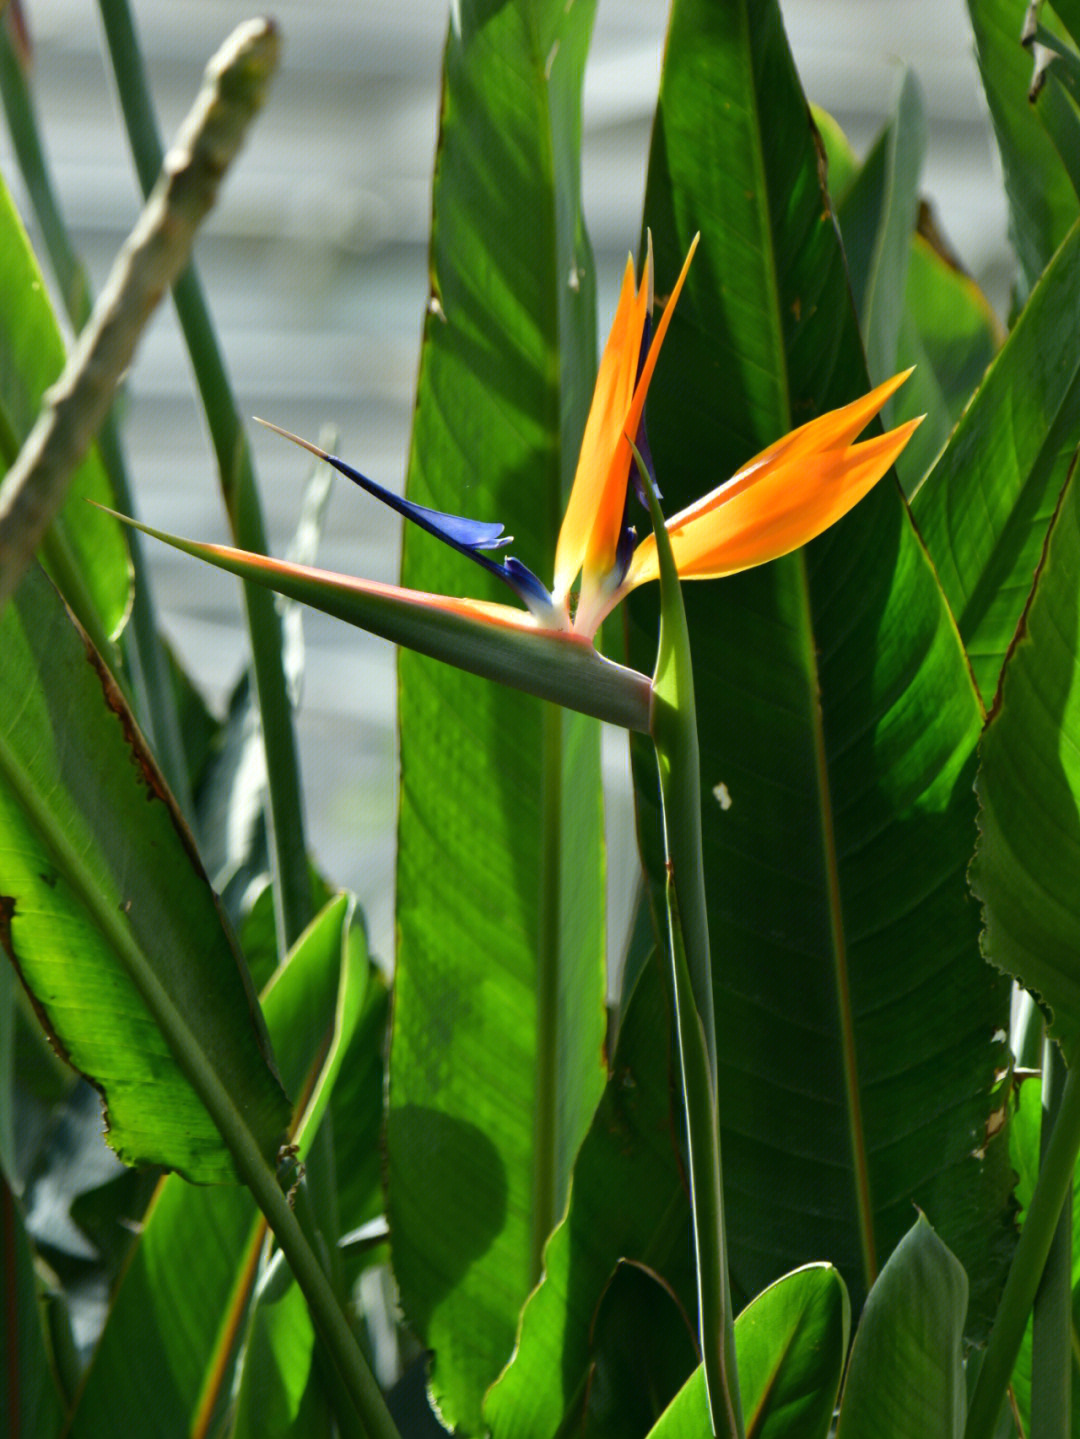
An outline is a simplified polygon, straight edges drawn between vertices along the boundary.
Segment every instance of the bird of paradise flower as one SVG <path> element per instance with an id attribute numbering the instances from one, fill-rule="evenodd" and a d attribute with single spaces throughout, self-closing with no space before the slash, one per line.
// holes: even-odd
<path id="1" fill-rule="evenodd" d="M 629 258 L 611 330 L 602 356 L 572 488 L 557 543 L 552 589 L 515 557 L 496 558 L 512 541 L 500 524 L 430 510 L 384 488 L 334 455 L 272 424 L 266 427 L 304 447 L 379 500 L 503 580 L 519 598 L 521 606 L 439 595 L 336 574 L 223 546 L 187 541 L 138 524 L 139 529 L 179 549 L 424 653 L 635 729 L 648 729 L 649 680 L 601 657 L 593 643 L 602 621 L 635 588 L 659 577 L 655 534 L 638 539 L 629 517 L 633 496 L 653 474 L 644 417 L 647 392 L 697 244 L 696 236 L 654 331 L 653 257 L 649 246 L 639 286 Z M 907 377 L 909 370 L 891 378 L 862 397 L 795 429 L 749 461 L 733 476 L 665 523 L 680 579 L 706 579 L 730 575 L 792 552 L 823 532 L 862 499 L 893 464 L 919 422 L 918 418 L 857 444 L 856 439 Z"/>

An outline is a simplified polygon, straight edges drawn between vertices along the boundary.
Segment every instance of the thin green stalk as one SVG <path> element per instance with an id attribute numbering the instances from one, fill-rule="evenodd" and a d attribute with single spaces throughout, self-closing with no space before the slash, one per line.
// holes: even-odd
<path id="1" fill-rule="evenodd" d="M 7 26 L 0 25 L 0 92 L 16 155 L 46 246 L 65 308 L 76 332 L 84 329 L 92 311 L 89 279 L 72 246 L 51 179 L 30 90 Z M 166 654 L 160 643 L 152 593 L 141 537 L 133 531 L 128 538 L 134 578 L 134 594 L 131 621 L 122 638 L 139 705 L 140 717 L 150 732 L 156 755 L 177 802 L 190 821 L 193 814 L 187 761 Z M 128 513 L 135 513 L 114 411 L 110 408 L 98 436 L 98 449 L 118 507 Z"/>
<path id="2" fill-rule="evenodd" d="M 1068 1186 L 1034 1304 L 1033 1319 L 1030 1429 L 1029 1439 L 1067 1439 L 1071 1436 L 1072 1338 L 1072 1183 Z M 1052 1040 L 1043 1040 L 1041 1156 L 1045 1157 L 1059 1112 L 1066 1070 L 1059 1047 Z"/>
<path id="3" fill-rule="evenodd" d="M 1069 1068 L 1061 1096 L 1060 1106 L 1012 1262 L 969 1409 L 964 1439 L 992 1439 L 1019 1348 L 1071 1181 L 1080 1147 L 1080 1077 L 1075 1067 Z"/>
<path id="4" fill-rule="evenodd" d="M 274 895 L 279 951 L 283 954 L 312 917 L 297 746 L 283 664 L 281 626 L 272 596 L 255 585 L 244 584 L 244 596 L 266 755 L 270 844 L 274 873 Z M 221 490 L 234 542 L 242 549 L 262 554 L 268 549 L 249 448 L 197 272 L 191 264 L 174 284 L 173 294 L 217 458 Z M 99 7 L 139 181 L 145 192 L 152 186 L 163 159 L 162 144 L 132 17 L 126 0 L 99 0 Z"/>
<path id="5" fill-rule="evenodd" d="M 715 1030 L 701 832 L 700 763 L 690 646 L 680 586 L 662 514 L 647 471 L 638 456 L 638 465 L 649 501 L 660 570 L 661 630 L 653 692 L 651 733 L 657 752 L 668 872 L 667 904 L 678 1038 L 682 1067 L 699 1299 L 700 1339 L 712 1430 L 719 1439 L 743 1439 L 744 1428 L 739 1391 L 724 1220 Z"/>

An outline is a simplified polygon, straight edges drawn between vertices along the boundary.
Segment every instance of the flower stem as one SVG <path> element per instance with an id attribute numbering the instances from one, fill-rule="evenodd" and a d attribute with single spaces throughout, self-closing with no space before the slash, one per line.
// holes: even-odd
<path id="1" fill-rule="evenodd" d="M 739 1391 L 727 1257 L 723 1197 L 714 1010 L 702 847 L 700 762 L 689 638 L 679 581 L 658 501 L 647 470 L 638 458 L 656 537 L 661 589 L 661 631 L 653 690 L 651 732 L 656 750 L 660 781 L 667 865 L 667 909 L 678 1037 L 682 1068 L 698 1285 L 700 1340 L 712 1431 L 720 1439 L 743 1439 L 744 1428 Z"/>

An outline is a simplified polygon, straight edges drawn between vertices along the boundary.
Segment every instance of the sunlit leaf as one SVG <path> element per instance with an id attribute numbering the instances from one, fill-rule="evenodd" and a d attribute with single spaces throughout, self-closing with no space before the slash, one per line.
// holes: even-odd
<path id="1" fill-rule="evenodd" d="M 431 1385 L 447 1422 L 478 1431 L 482 1396 L 512 1355 L 519 1311 L 540 1275 L 542 1246 L 563 1213 L 571 1165 L 603 1086 L 604 942 L 599 736 L 595 724 L 402 651 L 399 663 L 402 780 L 397 881 L 399 937 L 387 1135 L 389 1212 L 395 1270 L 407 1318 L 435 1356 Z M 578 204 L 581 82 L 594 5 L 512 0 L 497 6 L 468 0 L 457 7 L 447 46 L 430 265 L 432 281 L 408 481 L 408 498 L 436 510 L 504 523 L 520 560 L 544 579 L 553 573 L 556 533 L 572 478 L 595 368 L 594 274 Z M 429 590 L 503 598 L 464 559 L 420 532 L 406 535 L 403 582 Z"/>
<path id="2" fill-rule="evenodd" d="M 165 1165 L 204 1182 L 233 1178 L 232 1157 L 181 1065 L 208 1065 L 268 1157 L 274 1157 L 289 1108 L 274 1072 L 258 1005 L 181 818 L 109 674 L 88 650 L 46 578 L 29 575 L 0 621 L 0 687 L 22 701 L 4 709 L 0 725 L 0 942 L 18 969 L 55 1041 L 105 1095 L 110 1143 L 128 1163 Z"/>

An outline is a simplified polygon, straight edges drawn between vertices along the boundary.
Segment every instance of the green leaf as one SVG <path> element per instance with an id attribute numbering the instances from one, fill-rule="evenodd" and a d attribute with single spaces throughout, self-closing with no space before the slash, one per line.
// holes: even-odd
<path id="1" fill-rule="evenodd" d="M 603 1086 L 604 982 L 603 852 L 598 730 L 595 724 L 402 651 L 399 662 L 401 789 L 397 883 L 399 935 L 387 1137 L 389 1214 L 395 1270 L 407 1316 L 434 1357 L 432 1388 L 447 1423 L 478 1429 L 482 1396 L 511 1356 L 520 1308 L 540 1276 L 542 1248 L 564 1209 L 570 1170 Z M 438 509 L 504 521 L 522 561 L 541 576 L 551 575 L 557 530 L 572 477 L 595 369 L 594 276 L 580 211 L 581 82 L 594 5 L 558 0 L 471 1 L 459 6 L 447 45 L 430 267 L 432 279 L 408 482 L 409 499 Z M 403 583 L 445 593 L 470 582 L 462 558 L 418 532 L 406 535 Z"/>
<path id="2" fill-rule="evenodd" d="M 836 1439 L 938 1439 L 961 1439 L 966 1403 L 962 1347 L 969 1284 L 964 1270 L 921 1213 L 886 1265 L 869 1295 L 853 1346 L 840 1409 Z"/>
<path id="3" fill-rule="evenodd" d="M 1016 1201 L 1020 1208 L 1021 1221 L 1030 1202 L 1040 1166 L 1040 1137 L 1042 1125 L 1041 1084 L 1039 1075 L 1030 1075 L 1016 1085 L 1009 1125 L 1010 1158 L 1017 1173 Z M 1076 1358 L 1079 1335 L 1077 1310 L 1080 1305 L 1080 1188 L 1074 1171 L 1072 1203 L 1072 1266 L 1073 1316 L 1071 1325 L 1073 1413 L 1072 1434 L 1080 1433 L 1080 1370 Z M 1032 1366 L 1032 1327 L 1029 1319 L 1024 1339 L 1011 1378 L 1012 1395 L 1024 1426 L 1023 1433 L 1030 1433 Z"/>
<path id="4" fill-rule="evenodd" d="M 247 1334 L 241 1382 L 238 1389 L 231 1433 L 232 1439 L 285 1439 L 286 1435 L 300 1439 L 329 1439 L 336 1433 L 329 1404 L 315 1374 L 316 1356 L 315 1334 L 304 1298 L 279 1251 L 260 1284 Z"/>
<path id="5" fill-rule="evenodd" d="M 876 386 L 898 371 L 898 348 L 911 243 L 918 207 L 918 185 L 926 144 L 925 114 L 918 86 L 911 72 L 905 72 L 892 120 L 883 130 L 837 210 L 853 291 L 865 345 L 870 379 Z"/>
<path id="6" fill-rule="evenodd" d="M 183 823 L 111 677 L 80 636 L 46 578 L 29 575 L 0 620 L 0 688 L 21 701 L 5 710 L 0 731 L 0 937 L 55 1041 L 74 1065 L 94 1081 L 106 1099 L 109 1142 L 128 1164 L 163 1164 L 203 1183 L 233 1178 L 231 1153 L 187 1077 L 198 1065 L 226 1092 L 266 1157 L 275 1156 L 289 1107 L 274 1071 L 258 1005 Z"/>
<path id="7" fill-rule="evenodd" d="M 0 177 L 0 290 L 6 298 L 0 314 L 0 465 L 9 468 L 36 419 L 44 392 L 60 374 L 66 359 L 65 347 L 39 266 L 6 185 Z M 89 630 L 115 635 L 125 618 L 130 598 L 130 566 L 123 532 L 112 517 L 83 503 L 87 497 L 108 505 L 114 498 L 96 449 L 91 449 L 72 477 L 63 508 L 47 535 L 42 556 L 69 603 Z"/>
<path id="8" fill-rule="evenodd" d="M 235 1347 L 254 1284 L 266 1226 L 249 1193 L 239 1189 L 191 1187 L 172 1176 L 160 1185 L 116 1294 L 73 1419 L 71 1439 L 129 1432 L 133 1415 L 154 1414 L 156 1439 L 186 1438 L 226 1403 Z M 351 906 L 343 895 L 330 902 L 304 934 L 263 994 L 264 1010 L 284 1079 L 300 1098 L 295 1136 L 303 1158 L 340 1069 L 341 1059 L 356 1032 L 366 1027 L 366 1015 L 386 1003 L 378 981 L 370 983 L 360 931 L 348 925 Z"/>
<path id="9" fill-rule="evenodd" d="M 809 1265 L 778 1280 L 749 1304 L 735 1320 L 735 1338 L 747 1439 L 827 1439 L 847 1349 L 851 1313 L 846 1289 L 839 1274 L 828 1265 Z M 649 1435 L 651 1439 L 698 1439 L 708 1431 L 703 1371 L 699 1366 Z"/>
<path id="10" fill-rule="evenodd" d="M 65 1414 L 42 1322 L 45 1312 L 39 1296 L 32 1249 L 24 1227 L 21 1210 L 5 1179 L 0 1175 L 0 1247 L 4 1277 L 4 1302 L 0 1309 L 0 1430 L 15 1439 L 25 1436 L 47 1439 L 60 1433 Z"/>
<path id="11" fill-rule="evenodd" d="M 1071 739 L 1080 725 L 1080 598 L 1075 580 L 1080 562 L 1080 495 L 1074 473 L 1061 498 L 1017 640 L 1004 669 L 1000 693 L 984 739 L 977 788 L 980 804 L 980 833 L 972 873 L 972 888 L 984 906 L 984 952 L 992 962 L 1039 995 L 1051 1018 L 1048 1033 L 1059 1041 L 1070 1069 L 1080 1060 L 1080 909 L 1076 879 L 1080 871 L 1080 762 Z"/>
<path id="12" fill-rule="evenodd" d="M 967 0 L 975 36 L 977 60 L 1003 164 L 1010 209 L 1011 236 L 1021 270 L 1020 299 L 1024 301 L 1080 212 L 1080 205 L 1058 153 L 1027 99 L 1032 69 L 1030 56 L 1019 42 L 1024 9 L 1012 0 Z"/>
<path id="13" fill-rule="evenodd" d="M 689 1205 L 677 1154 L 682 1138 L 680 1113 L 671 1110 L 671 1089 L 677 1082 L 677 1054 L 673 1053 L 670 998 L 657 956 L 642 968 L 621 1027 L 611 1076 L 576 1162 L 568 1212 L 544 1250 L 544 1278 L 525 1308 L 512 1363 L 486 1396 L 483 1417 L 497 1439 L 521 1439 L 573 1429 L 580 1422 L 595 1356 L 594 1315 L 618 1263 L 624 1258 L 650 1265 L 672 1286 L 691 1315 L 695 1304 Z"/>
<path id="14" fill-rule="evenodd" d="M 705 860 L 714 971 L 726 1212 L 733 1284 L 747 1296 L 804 1262 L 826 1259 L 844 1273 L 856 1307 L 920 1203 L 970 1268 L 984 1323 L 1011 1239 L 1006 1200 L 1011 1178 L 1003 1142 L 983 1143 L 997 1104 L 995 1070 L 1006 1063 L 1007 988 L 979 960 L 977 922 L 965 884 L 974 815 L 970 786 L 981 713 L 955 627 L 895 485 L 887 479 L 842 522 L 797 555 L 715 584 L 686 584 L 702 755 Z M 703 235 L 650 397 L 650 441 L 668 508 L 686 505 L 792 427 L 868 388 L 841 254 L 820 187 L 817 150 L 776 6 L 678 0 L 673 11 L 645 205 L 661 274 L 668 273 L 697 227 Z M 655 907 L 662 906 L 664 875 L 652 758 L 643 744 L 636 749 L 638 810 Z M 631 596 L 632 657 L 644 664 L 657 632 L 649 595 Z"/>
<path id="15" fill-rule="evenodd" d="M 1042 278 L 935 467 L 913 499 L 911 508 L 957 623 L 985 703 L 993 701 L 1005 657 L 1020 619 L 1049 524 L 1080 440 L 1080 361 L 1074 340 L 1080 320 L 1080 222 L 1074 226 Z"/>
<path id="16" fill-rule="evenodd" d="M 915 371 L 894 401 L 892 419 L 896 423 L 921 413 L 926 416 L 899 460 L 898 471 L 909 498 L 934 464 L 1004 339 L 1002 328 L 981 288 L 959 266 L 937 237 L 932 216 L 924 209 L 922 222 L 926 230 L 913 235 L 898 350 L 898 366 L 916 365 Z"/>

